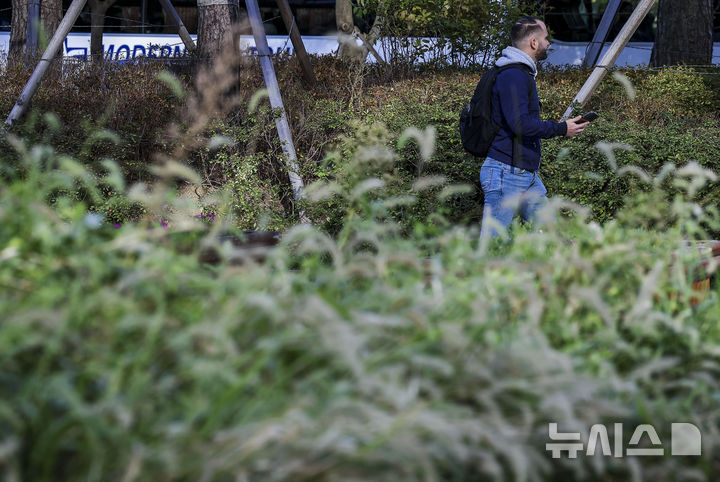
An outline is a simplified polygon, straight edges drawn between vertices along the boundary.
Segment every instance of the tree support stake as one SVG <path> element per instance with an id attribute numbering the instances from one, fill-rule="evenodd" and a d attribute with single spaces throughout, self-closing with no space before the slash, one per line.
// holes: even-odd
<path id="1" fill-rule="evenodd" d="M 63 19 L 58 27 L 19 98 L 5 122 L 5 126 L 10 126 L 15 121 L 21 117 L 26 111 L 30 101 L 39 86 L 49 67 L 51 62 L 59 50 L 64 40 L 80 14 L 85 5 L 87 0 L 73 0 Z"/>
<path id="2" fill-rule="evenodd" d="M 196 47 L 188 31 L 172 4 L 170 0 L 159 0 L 163 9 L 168 15 L 176 28 L 180 37 L 189 53 L 195 52 Z"/>
<path id="3" fill-rule="evenodd" d="M 296 57 L 301 67 L 305 80 L 310 87 L 314 87 L 317 82 L 309 57 L 305 48 L 299 31 L 296 25 L 295 20 L 288 2 L 288 0 L 276 0 L 276 4 L 280 10 L 286 29 L 287 29 L 295 51 Z"/>
<path id="4" fill-rule="evenodd" d="M 622 0 L 610 0 L 607 6 L 600 23 L 588 48 L 583 63 L 583 67 L 592 67 L 597 62 L 603 46 L 606 40 L 611 26 L 616 16 Z"/>
<path id="5" fill-rule="evenodd" d="M 576 105 L 584 106 L 614 63 L 654 4 L 656 0 L 640 0 L 638 5 L 606 53 L 602 58 L 598 66 L 594 70 L 563 115 L 563 119 L 568 119 L 571 115 Z"/>
<path id="6" fill-rule="evenodd" d="M 285 158 L 286 165 L 295 200 L 299 200 L 302 196 L 304 185 L 299 173 L 295 148 L 274 69 L 271 56 L 258 5 L 257 0 L 246 0 L 246 5 L 249 18 L 267 89 L 272 110 L 278 109 L 281 115 L 276 118 L 276 126 Z M 305 215 L 304 211 L 299 211 L 301 222 L 310 222 Z"/>
<path id="7" fill-rule="evenodd" d="M 37 54 L 39 39 L 40 11 L 40 0 L 29 0 L 28 5 L 28 17 L 26 35 L 26 50 L 25 57 L 28 62 L 34 59 Z"/>

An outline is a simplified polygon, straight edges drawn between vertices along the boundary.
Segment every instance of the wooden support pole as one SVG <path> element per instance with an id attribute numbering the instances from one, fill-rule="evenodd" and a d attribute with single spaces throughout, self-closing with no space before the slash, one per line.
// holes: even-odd
<path id="1" fill-rule="evenodd" d="M 366 36 L 358 31 L 357 35 L 361 40 L 370 53 L 374 56 L 379 63 L 386 65 L 387 63 L 380 55 L 369 40 L 368 40 Z"/>
<path id="2" fill-rule="evenodd" d="M 276 126 L 285 156 L 286 165 L 295 200 L 300 199 L 304 185 L 299 173 L 296 154 L 291 133 L 273 65 L 270 52 L 262 22 L 257 0 L 245 0 L 248 14 L 266 86 L 268 91 L 271 108 L 279 110 L 280 114 L 276 119 Z M 308 222 L 304 212 L 300 212 L 300 217 L 303 222 Z"/>
<path id="3" fill-rule="evenodd" d="M 189 33 L 177 12 L 174 8 L 170 0 L 159 0 L 163 9 L 168 15 L 175 26 L 177 27 L 178 33 L 189 53 L 192 53 L 197 49 Z"/>
<path id="4" fill-rule="evenodd" d="M 302 70 L 304 78 L 310 87 L 314 87 L 317 83 L 316 77 L 307 52 L 302 41 L 301 35 L 297 26 L 289 4 L 287 0 L 276 0 L 277 5 L 280 10 L 283 20 L 293 45 L 295 53 Z"/>
<path id="5" fill-rule="evenodd" d="M 26 34 L 26 50 L 25 55 L 26 61 L 30 61 L 34 60 L 37 54 L 39 39 L 40 11 L 40 0 L 29 0 L 28 5 L 27 25 Z"/>
<path id="6" fill-rule="evenodd" d="M 606 53 L 601 60 L 599 65 L 595 68 L 564 114 L 563 119 L 569 118 L 575 105 L 584 106 L 588 100 L 597 88 L 608 71 L 614 64 L 620 54 L 647 14 L 654 4 L 656 0 L 640 0 L 638 5 Z"/>
<path id="7" fill-rule="evenodd" d="M 582 66 L 586 68 L 594 66 L 597 61 L 607 37 L 610 29 L 619 9 L 622 0 L 610 0 L 606 8 L 600 23 L 588 48 Z"/>
<path id="8" fill-rule="evenodd" d="M 58 27 L 19 98 L 5 122 L 5 126 L 10 126 L 13 122 L 21 117 L 27 109 L 30 101 L 40 84 L 50 65 L 50 63 L 55 57 L 63 42 L 85 5 L 87 0 L 73 0 L 63 19 Z"/>

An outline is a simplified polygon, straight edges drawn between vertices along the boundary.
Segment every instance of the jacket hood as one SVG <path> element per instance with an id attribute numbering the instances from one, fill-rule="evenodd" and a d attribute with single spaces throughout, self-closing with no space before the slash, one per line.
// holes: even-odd
<path id="1" fill-rule="evenodd" d="M 498 68 L 509 64 L 520 63 L 527 65 L 531 68 L 534 76 L 537 76 L 537 66 L 535 61 L 527 54 L 518 48 L 512 47 L 507 47 L 502 52 L 502 56 L 497 60 L 495 64 Z"/>

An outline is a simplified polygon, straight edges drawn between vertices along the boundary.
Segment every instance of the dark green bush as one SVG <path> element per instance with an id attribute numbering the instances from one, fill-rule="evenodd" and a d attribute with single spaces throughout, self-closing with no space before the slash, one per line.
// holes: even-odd
<path id="1" fill-rule="evenodd" d="M 514 3 L 503 3 L 490 0 L 468 0 L 460 2 L 449 2 L 441 0 L 387 0 L 380 2 L 372 1 L 364 2 L 365 8 L 360 10 L 376 11 L 381 18 L 380 35 L 389 39 L 389 47 L 385 50 L 391 64 L 399 62 L 417 63 L 418 59 L 422 59 L 438 67 L 451 65 L 457 67 L 472 65 L 485 65 L 492 60 L 487 46 L 508 45 L 511 20 L 522 16 L 522 7 Z M 428 43 L 420 43 L 417 37 L 431 37 L 435 41 Z"/>
<path id="2" fill-rule="evenodd" d="M 387 142 L 394 146 L 408 125 L 423 130 L 434 125 L 437 144 L 433 156 L 423 161 L 416 143 L 407 141 L 398 153 L 396 187 L 398 193 L 410 194 L 413 182 L 421 175 L 442 175 L 449 184 L 465 184 L 472 188 L 471 193 L 451 196 L 445 208 L 451 222 L 478 223 L 481 216 L 482 197 L 477 180 L 481 163 L 462 151 L 457 130 L 458 113 L 470 98 L 479 74 L 448 70 L 434 71 L 423 69 L 390 75 L 381 66 L 358 66 L 326 57 L 314 59 L 319 85 L 312 91 L 303 85 L 294 59 L 281 57 L 276 64 L 302 176 L 306 183 L 331 178 L 346 169 L 347 153 L 342 152 L 343 137 L 352 138 L 357 128 L 354 119 L 368 126 L 380 121 L 392 132 Z M 657 173 L 665 163 L 695 160 L 703 166 L 717 170 L 720 145 L 717 114 L 720 101 L 713 83 L 718 75 L 703 75 L 682 68 L 659 72 L 621 71 L 625 79 L 608 76 L 588 106 L 602 115 L 584 134 L 571 140 L 555 139 L 544 142 L 542 177 L 552 196 L 561 196 L 591 207 L 597 221 L 612 219 L 629 191 L 646 189 L 631 176 L 620 176 L 608 163 L 604 154 L 595 147 L 598 142 L 632 145 L 632 152 L 616 148 L 617 170 L 631 163 L 650 174 Z M 73 68 L 52 75 L 39 91 L 33 104 L 39 112 L 52 111 L 57 117 L 56 127 L 49 127 L 44 117 L 32 113 L 17 130 L 31 140 L 49 142 L 91 167 L 105 157 L 115 159 L 130 179 L 144 179 L 158 155 L 170 155 L 178 145 L 172 134 L 190 129 L 192 114 L 189 100 L 176 97 L 168 84 L 157 77 L 163 66 L 152 63 L 135 65 Z M 236 84 L 226 96 L 233 98 L 226 109 L 207 112 L 217 120 L 182 142 L 195 146 L 182 156 L 204 176 L 208 191 L 227 185 L 235 193 L 237 224 L 252 230 L 262 220 L 277 228 L 292 223 L 298 211 L 292 197 L 267 101 L 260 100 L 260 108 L 248 113 L 250 98 L 264 85 L 258 64 L 252 62 L 241 64 Z M 587 71 L 574 69 L 542 71 L 537 80 L 545 118 L 558 120 L 587 76 Z M 26 72 L 11 69 L 1 73 L 0 105 L 8 111 L 22 87 Z M 436 210 L 426 192 L 414 206 L 396 209 L 408 229 Z M 309 214 L 332 231 L 338 227 L 337 215 L 331 210 L 317 208 Z M 229 142 L 211 152 L 198 138 L 224 135 Z M 193 87 L 194 77 L 186 73 L 178 81 L 191 97 L 203 87 Z M 717 202 L 717 194 L 707 189 L 699 201 L 706 206 Z M 632 85 L 635 97 L 631 99 L 625 84 Z M 341 155 L 325 158 L 328 153 L 338 149 Z"/>
<path id="3" fill-rule="evenodd" d="M 686 72 L 683 68 L 660 72 L 629 71 L 624 74 L 634 87 L 637 96 L 632 100 L 621 82 L 609 76 L 587 106 L 601 113 L 601 118 L 590 126 L 583 134 L 572 139 L 556 139 L 544 141 L 541 173 L 551 196 L 561 196 L 591 207 L 595 218 L 601 221 L 611 219 L 624 202 L 624 196 L 629 190 L 645 188 L 615 171 L 629 165 L 634 165 L 650 174 L 658 173 L 664 164 L 693 160 L 708 168 L 720 171 L 720 120 L 717 115 L 720 102 L 703 75 Z M 475 184 L 475 195 L 456 198 L 451 213 L 454 221 L 469 220 L 476 222 L 480 218 L 482 198 L 477 181 L 481 162 L 464 153 L 459 141 L 457 126 L 459 112 L 472 94 L 478 75 L 451 74 L 441 76 L 429 75 L 422 78 L 396 82 L 389 87 L 373 87 L 367 99 L 367 110 L 372 113 L 371 118 L 384 122 L 399 135 L 406 125 L 422 129 L 430 125 L 437 126 L 438 144 L 432 160 L 422 165 L 423 174 L 442 174 L 451 182 Z M 543 72 L 538 76 L 538 85 L 545 119 L 558 120 L 586 78 L 587 72 L 579 70 Z M 417 149 L 410 147 L 400 153 L 399 165 L 409 174 L 416 173 L 420 163 Z M 599 142 L 630 145 L 632 150 L 616 149 L 617 167 L 612 170 L 604 153 L 595 147 Z M 713 191 L 706 191 L 699 202 L 711 205 L 717 196 Z M 420 220 L 428 213 L 418 205 Z"/>
<path id="4" fill-rule="evenodd" d="M 177 110 L 177 102 L 168 86 L 158 80 L 157 75 L 168 67 L 158 62 L 149 61 L 122 65 L 107 63 L 99 66 L 83 62 L 54 64 L 33 99 L 34 111 L 18 129 L 26 138 L 36 141 L 50 138 L 59 151 L 66 153 L 91 166 L 104 158 L 115 158 L 130 179 L 139 179 L 147 175 L 147 168 L 154 152 L 163 149 L 162 137 L 158 135 Z M 0 110 L 9 114 L 31 72 L 17 65 L 0 72 Z M 58 119 L 57 128 L 49 132 L 39 121 L 38 112 L 53 112 Z M 97 136 L 104 130 L 112 131 L 113 137 Z"/>
<path id="5" fill-rule="evenodd" d="M 696 205 L 694 193 L 715 175 L 693 165 L 670 172 L 666 180 L 677 193 L 662 231 L 637 228 L 665 192 L 661 182 L 619 210 L 617 219 L 601 225 L 585 219 L 582 206 L 552 203 L 550 210 L 572 209 L 574 217 L 557 216 L 542 232 L 517 229 L 512 242 L 489 245 L 471 228 L 448 225 L 431 237 L 422 229 L 406 232 L 395 220 L 397 206 L 413 207 L 402 188 L 408 175 L 395 167 L 399 154 L 385 146 L 394 136 L 378 123 L 355 129 L 356 138 L 346 138 L 338 177 L 308 188 L 312 200 L 337 199 L 338 237 L 332 238 L 313 225 L 294 225 L 260 265 L 218 236 L 220 227 L 233 222 L 220 214 L 212 228 L 182 213 L 184 199 L 174 193 L 178 177 L 200 188 L 198 175 L 169 162 L 144 184 L 125 187 L 116 165 L 108 162 L 93 171 L 48 146 L 33 146 L 13 137 L 0 153 L 1 162 L 13 148 L 16 170 L 4 172 L 0 191 L 0 478 L 19 481 L 132 480 L 138 481 L 237 480 L 451 480 L 529 481 L 714 480 L 718 470 L 717 400 L 720 383 L 720 292 L 692 290 L 703 249 L 695 243 L 703 223 L 718 227 L 717 211 Z M 671 422 L 693 422 L 703 433 L 703 454 L 699 457 L 585 457 L 555 460 L 546 451 L 549 422 L 586 433 L 592 424 L 626 423 L 625 440 L 640 423 L 654 424 L 667 452 Z M 87 206 L 100 200 L 106 188 L 144 206 L 137 224 L 127 223 L 117 229 Z M 432 134 L 413 134 L 421 158 L 428 157 Z M 204 265 L 200 253 L 209 245 L 219 252 L 219 265 Z M 411 189 L 418 197 L 437 186 L 425 177 Z M 427 205 L 441 205 L 443 196 L 429 195 Z M 154 222 L 157 215 L 168 216 L 167 228 Z M 229 212 L 219 199 L 218 212 Z"/>

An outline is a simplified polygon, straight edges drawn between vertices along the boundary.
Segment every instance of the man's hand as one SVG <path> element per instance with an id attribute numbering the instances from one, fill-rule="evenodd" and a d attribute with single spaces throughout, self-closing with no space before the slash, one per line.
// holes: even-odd
<path id="1" fill-rule="evenodd" d="M 567 126 L 567 130 L 566 137 L 570 138 L 582 132 L 589 122 L 585 121 L 586 122 L 581 122 L 582 116 L 578 116 L 574 118 L 566 121 Z"/>

